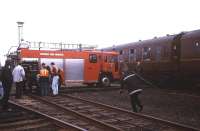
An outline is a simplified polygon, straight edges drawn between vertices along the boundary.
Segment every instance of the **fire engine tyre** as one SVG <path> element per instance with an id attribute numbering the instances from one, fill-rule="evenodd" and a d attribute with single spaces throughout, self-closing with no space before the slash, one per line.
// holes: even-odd
<path id="1" fill-rule="evenodd" d="M 110 80 L 108 76 L 102 76 L 101 81 L 101 85 L 104 87 L 109 87 L 110 85 Z"/>

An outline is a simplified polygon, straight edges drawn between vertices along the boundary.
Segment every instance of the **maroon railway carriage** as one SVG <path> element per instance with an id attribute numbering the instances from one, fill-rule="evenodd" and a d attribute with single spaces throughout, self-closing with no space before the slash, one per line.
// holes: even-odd
<path id="1" fill-rule="evenodd" d="M 141 41 L 125 44 L 103 49 L 106 50 L 116 50 L 120 53 L 119 58 L 120 61 L 127 62 L 129 66 L 130 70 L 136 71 L 137 62 L 140 61 L 141 73 L 144 77 L 153 79 L 154 80 L 161 80 L 158 82 L 168 82 L 168 80 L 175 82 L 179 81 L 180 82 L 186 81 L 189 82 L 193 81 L 194 82 L 200 82 L 200 30 L 194 30 L 196 31 L 184 32 L 174 35 L 169 35 L 162 37 Z"/>

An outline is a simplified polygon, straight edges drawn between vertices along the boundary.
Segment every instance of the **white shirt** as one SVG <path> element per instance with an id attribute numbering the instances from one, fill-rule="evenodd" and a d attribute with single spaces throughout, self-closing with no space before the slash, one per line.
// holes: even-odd
<path id="1" fill-rule="evenodd" d="M 25 78 L 25 73 L 24 69 L 21 65 L 17 65 L 14 69 L 12 73 L 13 77 L 13 81 L 15 82 L 19 82 L 23 81 L 24 76 Z"/>

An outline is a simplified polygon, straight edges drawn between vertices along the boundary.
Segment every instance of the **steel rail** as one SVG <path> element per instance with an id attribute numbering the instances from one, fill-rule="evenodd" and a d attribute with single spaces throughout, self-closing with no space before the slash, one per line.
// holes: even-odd
<path id="1" fill-rule="evenodd" d="M 60 95 L 72 98 L 73 99 L 84 101 L 95 105 L 98 106 L 102 106 L 108 109 L 112 109 L 117 110 L 124 113 L 131 115 L 133 115 L 141 117 L 148 119 L 154 120 L 160 122 L 168 124 L 173 126 L 176 127 L 182 128 L 182 129 L 190 131 L 200 131 L 200 129 L 196 128 L 186 125 L 175 122 L 170 121 L 154 117 L 149 115 L 145 115 L 140 113 L 136 113 L 126 110 L 116 107 L 115 107 L 101 103 L 88 100 L 87 100 L 80 98 L 75 97 L 71 95 L 67 95 L 62 93 Z"/>
<path id="2" fill-rule="evenodd" d="M 9 103 L 16 106 L 24 109 L 28 111 L 33 112 L 42 116 L 52 121 L 54 122 L 52 123 L 56 123 L 54 124 L 62 128 L 71 129 L 73 131 L 88 131 L 84 129 L 79 127 L 66 122 L 50 116 L 38 111 L 25 106 L 19 104 L 11 100 L 9 100 Z"/>
<path id="3" fill-rule="evenodd" d="M 43 101 L 44 101 L 44 102 L 49 104 L 63 109 L 73 113 L 79 116 L 87 119 L 94 122 L 99 125 L 106 129 L 106 130 L 113 131 L 122 131 L 122 130 L 116 127 L 111 125 L 95 119 L 91 118 L 76 111 L 74 111 L 61 105 L 57 104 L 53 102 L 51 102 L 47 99 L 42 97 L 31 95 L 29 95 L 35 99 L 37 99 Z"/>

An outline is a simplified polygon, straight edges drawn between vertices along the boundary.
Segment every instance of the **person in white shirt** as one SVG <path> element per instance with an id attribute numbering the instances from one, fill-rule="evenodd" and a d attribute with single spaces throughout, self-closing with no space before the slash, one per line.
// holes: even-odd
<path id="1" fill-rule="evenodd" d="M 23 81 L 25 77 L 25 73 L 24 69 L 21 65 L 21 63 L 18 63 L 17 67 L 16 65 L 12 73 L 13 77 L 13 82 L 15 83 L 16 87 L 16 97 L 17 99 L 21 98 L 22 94 L 23 86 Z"/>

